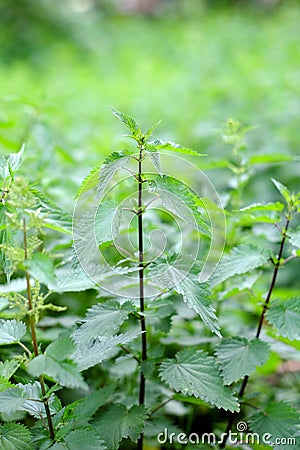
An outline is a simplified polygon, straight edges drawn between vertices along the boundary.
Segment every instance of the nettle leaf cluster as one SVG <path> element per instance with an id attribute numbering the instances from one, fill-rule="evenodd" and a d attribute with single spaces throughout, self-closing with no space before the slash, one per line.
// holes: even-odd
<path id="1" fill-rule="evenodd" d="M 113 112 L 126 127 L 133 145 L 112 153 L 86 177 L 79 189 L 73 222 L 73 248 L 71 252 L 72 217 L 19 173 L 24 151 L 0 158 L 0 174 L 2 181 L 0 212 L 0 257 L 3 279 L 0 291 L 0 341 L 2 361 L 0 365 L 0 443 L 4 450 L 48 449 L 103 450 L 160 448 L 156 437 L 164 430 L 173 435 L 197 433 L 200 440 L 203 433 L 214 432 L 219 440 L 219 447 L 230 446 L 230 433 L 241 418 L 247 422 L 250 431 L 262 437 L 267 433 L 272 435 L 273 449 L 284 448 L 276 439 L 293 438 L 290 449 L 299 446 L 299 412 L 285 399 L 297 392 L 297 372 L 293 386 L 276 380 L 277 374 L 284 374 L 284 361 L 296 362 L 300 336 L 300 293 L 296 288 L 284 291 L 277 288 L 278 276 L 289 264 L 298 265 L 300 253 L 299 221 L 300 192 L 292 192 L 278 180 L 273 180 L 275 201 L 243 204 L 244 194 L 258 164 L 286 160 L 283 155 L 255 156 L 248 153 L 244 141 L 245 129 L 232 119 L 223 134 L 225 142 L 233 146 L 232 158 L 211 163 L 231 171 L 230 188 L 226 195 L 227 243 L 219 265 L 206 281 L 200 281 L 206 252 L 210 247 L 214 231 L 210 213 L 225 214 L 212 200 L 202 198 L 179 177 L 166 175 L 161 159 L 164 154 L 180 154 L 195 158 L 199 166 L 199 153 L 171 142 L 153 138 L 155 126 L 144 132 L 133 118 L 118 111 Z M 73 317 L 60 302 L 69 297 L 74 298 L 82 293 L 98 300 L 87 309 L 84 317 Z M 183 448 L 174 438 L 172 444 L 166 443 L 163 448 Z M 244 448 L 242 436 L 238 448 Z"/>

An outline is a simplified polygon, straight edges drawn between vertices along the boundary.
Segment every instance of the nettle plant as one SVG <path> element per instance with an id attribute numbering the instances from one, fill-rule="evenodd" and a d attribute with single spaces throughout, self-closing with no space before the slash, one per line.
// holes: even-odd
<path id="1" fill-rule="evenodd" d="M 199 158 L 199 153 L 152 137 L 155 127 L 143 133 L 134 119 L 125 114 L 113 111 L 127 128 L 135 145 L 112 154 L 84 180 L 79 191 L 73 219 L 73 249 L 71 250 L 72 217 L 18 173 L 24 151 L 0 158 L 2 183 L 1 202 L 0 254 L 4 280 L 1 289 L 0 335 L 1 353 L 0 376 L 1 448 L 8 450 L 45 449 L 96 450 L 179 448 L 205 448 L 230 446 L 238 422 L 242 419 L 261 442 L 279 450 L 292 438 L 284 448 L 296 448 L 299 431 L 299 415 L 291 403 L 298 390 L 294 383 L 276 382 L 277 367 L 286 359 L 296 359 L 300 336 L 300 294 L 296 289 L 277 290 L 277 275 L 300 256 L 300 232 L 297 222 L 300 209 L 300 193 L 292 193 L 280 182 L 272 180 L 282 200 L 243 206 L 243 193 L 260 160 L 249 156 L 243 140 L 244 131 L 237 122 L 229 121 L 223 138 L 234 147 L 231 160 L 220 164 L 228 167 L 232 173 L 226 208 L 228 238 L 223 258 L 224 212 L 217 197 L 205 196 L 210 190 L 206 182 L 197 190 L 198 175 L 181 159 L 168 155 L 178 153 Z M 86 292 L 86 299 L 98 297 L 83 319 L 48 301 L 52 298 L 63 302 L 67 292 L 75 299 L 79 292 Z M 189 167 L 188 182 L 175 175 L 184 168 Z M 241 433 L 237 447 L 244 448 L 245 436 Z M 215 440 L 200 440 L 212 432 Z"/>

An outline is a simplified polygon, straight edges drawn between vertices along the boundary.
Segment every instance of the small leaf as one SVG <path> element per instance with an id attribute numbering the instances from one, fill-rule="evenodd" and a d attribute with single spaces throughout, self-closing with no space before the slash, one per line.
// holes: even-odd
<path id="1" fill-rule="evenodd" d="M 31 259 L 25 261 L 24 265 L 27 267 L 29 274 L 36 280 L 48 287 L 54 283 L 55 283 L 54 266 L 53 260 L 47 255 L 44 253 L 35 252 Z"/>
<path id="2" fill-rule="evenodd" d="M 123 404 L 115 404 L 108 407 L 108 408 L 100 417 L 95 420 L 93 424 L 95 428 L 104 439 L 108 450 L 119 450 L 119 444 L 123 438 L 129 438 L 136 443 L 140 435 L 143 430 L 146 417 L 146 408 L 142 405 L 135 405 L 128 409 Z"/>
<path id="3" fill-rule="evenodd" d="M 99 172 L 98 185 L 97 191 L 100 199 L 102 197 L 107 186 L 110 181 L 118 170 L 122 169 L 129 161 L 129 154 L 122 152 L 114 152 L 108 156 L 105 160 Z"/>
<path id="4" fill-rule="evenodd" d="M 8 380 L 10 379 L 19 367 L 21 363 L 15 360 L 7 360 L 3 362 L 1 360 L 0 365 L 0 376 Z"/>
<path id="5" fill-rule="evenodd" d="M 138 332 L 133 332 L 129 333 L 126 333 L 110 337 L 99 338 L 94 340 L 94 342 L 87 345 L 78 345 L 76 352 L 72 356 L 73 360 L 75 360 L 80 370 L 85 370 L 98 364 L 105 360 L 110 358 L 119 352 L 119 345 L 126 345 L 141 334 Z"/>
<path id="6" fill-rule="evenodd" d="M 0 322 L 0 344 L 9 344 L 17 342 L 25 335 L 26 331 L 26 326 L 24 322 L 17 322 L 15 319 L 11 320 L 5 320 L 1 319 Z"/>
<path id="7" fill-rule="evenodd" d="M 148 143 L 147 146 L 149 149 L 158 150 L 170 150 L 174 152 L 178 152 L 184 154 L 198 156 L 206 156 L 203 154 L 201 154 L 191 149 L 182 147 L 180 145 L 170 141 L 164 141 L 160 139 L 157 139 L 153 141 Z"/>
<path id="8" fill-rule="evenodd" d="M 131 131 L 133 135 L 136 135 L 140 130 L 140 128 L 136 121 L 130 116 L 129 115 L 119 111 L 115 109 L 113 109 L 113 113 L 127 128 Z"/>
<path id="9" fill-rule="evenodd" d="M 0 244 L 8 246 L 14 246 L 14 237 L 15 233 L 12 229 L 9 222 L 6 214 L 8 211 L 5 205 L 0 202 Z M 10 282 L 10 278 L 12 273 L 12 266 L 11 262 L 8 258 L 5 251 L 0 247 L 0 261 L 1 269 L 5 273 L 8 283 Z"/>
<path id="10" fill-rule="evenodd" d="M 267 312 L 266 317 L 269 322 L 276 328 L 281 336 L 286 337 L 291 340 L 300 340 L 300 297 L 296 297 L 283 301 L 278 300 L 272 302 L 270 308 Z"/>
<path id="11" fill-rule="evenodd" d="M 19 152 L 6 155 L 0 157 L 0 176 L 2 179 L 6 179 L 7 177 L 11 176 L 11 172 L 15 172 L 18 170 L 22 163 L 23 153 L 24 155 L 25 144 L 23 144 Z"/>
<path id="12" fill-rule="evenodd" d="M 101 165 L 94 167 L 84 179 L 82 182 L 80 187 L 76 195 L 76 199 L 77 198 L 82 194 L 96 187 L 98 183 L 98 179 L 101 167 Z"/>
<path id="13" fill-rule="evenodd" d="M 266 263 L 272 254 L 269 250 L 255 246 L 251 244 L 243 244 L 239 246 L 234 248 L 233 248 L 229 254 L 224 256 L 216 270 L 210 279 L 210 283 L 213 287 L 217 285 L 231 277 L 238 274 L 243 274 L 249 271 L 259 267 Z"/>
<path id="14" fill-rule="evenodd" d="M 252 431 L 259 434 L 260 438 L 267 434 L 271 435 L 270 441 L 275 443 L 276 439 L 289 438 L 296 436 L 299 424 L 300 417 L 298 412 L 285 402 L 281 401 L 277 403 L 271 401 L 266 407 L 264 411 L 255 412 L 248 420 L 249 426 Z M 284 446 L 276 445 L 273 447 L 277 449 L 282 448 L 295 448 L 292 446 Z"/>
<path id="15" fill-rule="evenodd" d="M 160 175 L 162 175 L 162 171 L 160 158 L 160 154 L 156 151 L 149 151 L 148 154 L 150 158 L 151 162 L 152 163 L 154 167 Z"/>
<path id="16" fill-rule="evenodd" d="M 24 425 L 12 423 L 7 423 L 0 426 L 0 446 L 1 450 L 32 450 L 31 439 L 31 433 Z"/>
<path id="17" fill-rule="evenodd" d="M 174 359 L 167 359 L 161 364 L 160 371 L 160 376 L 162 380 L 167 382 L 169 386 L 177 392 L 181 392 L 185 395 L 198 397 L 216 407 L 231 411 L 239 411 L 239 405 L 236 398 L 232 394 L 229 388 L 223 385 L 221 374 L 214 358 L 199 350 L 189 349 L 178 352 Z"/>
<path id="18" fill-rule="evenodd" d="M 274 179 L 271 179 L 273 183 L 277 189 L 280 193 L 287 203 L 289 203 L 291 198 L 291 194 L 286 186 L 281 183 L 278 181 Z"/>
<path id="19" fill-rule="evenodd" d="M 246 375 L 249 375 L 256 370 L 256 367 L 265 364 L 269 356 L 270 352 L 268 344 L 258 339 L 246 340 L 248 339 L 237 337 L 229 338 L 222 339 L 221 343 L 218 344 L 216 352 L 219 360 L 221 364 L 221 368 L 224 381 L 225 384 L 230 384 L 238 380 Z"/>
<path id="20" fill-rule="evenodd" d="M 300 227 L 295 228 L 297 229 L 291 230 L 289 231 L 287 237 L 288 235 L 289 242 L 294 246 L 300 249 Z"/>
<path id="21" fill-rule="evenodd" d="M 41 400 L 43 399 L 40 383 L 36 381 L 36 382 L 23 385 L 20 383 L 16 386 L 23 391 L 25 397 L 26 395 L 26 400 L 24 404 L 19 410 L 27 411 L 29 414 L 38 419 L 46 417 L 46 413 L 44 404 Z M 49 399 L 48 402 L 51 414 L 56 414 L 61 408 L 61 404 L 57 397 L 52 394 Z"/>
<path id="22" fill-rule="evenodd" d="M 88 311 L 86 317 L 82 322 L 81 326 L 73 332 L 72 336 L 75 342 L 82 345 L 90 342 L 94 340 L 99 336 L 111 336 L 117 332 L 122 324 L 127 318 L 130 311 L 134 306 L 128 302 L 122 305 L 116 301 L 108 301 L 110 302 L 100 303 L 91 307 Z"/>
<path id="23" fill-rule="evenodd" d="M 281 211 L 284 209 L 284 205 L 280 202 L 270 203 L 261 202 L 263 203 L 255 203 L 248 206 L 244 207 L 240 209 L 241 212 L 248 211 L 246 212 L 261 211 Z"/>

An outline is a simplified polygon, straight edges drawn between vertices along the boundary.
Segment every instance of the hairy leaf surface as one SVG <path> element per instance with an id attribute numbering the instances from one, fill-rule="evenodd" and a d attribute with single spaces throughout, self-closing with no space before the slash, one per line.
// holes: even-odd
<path id="1" fill-rule="evenodd" d="M 19 322 L 18 322 L 14 319 L 10 320 L 6 320 L 0 319 L 0 344 L 9 344 L 17 342 L 25 335 L 26 331 L 26 327 L 25 323 L 21 321 Z"/>

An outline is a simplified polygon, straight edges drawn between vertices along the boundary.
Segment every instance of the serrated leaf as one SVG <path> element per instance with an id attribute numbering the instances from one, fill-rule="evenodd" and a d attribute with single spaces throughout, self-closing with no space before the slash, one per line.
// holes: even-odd
<path id="1" fill-rule="evenodd" d="M 7 389 L 4 391 L 0 392 L 0 412 L 9 414 L 18 411 L 25 405 L 27 398 L 26 394 L 23 389 L 17 386 L 14 386 L 14 387 Z"/>
<path id="2" fill-rule="evenodd" d="M 20 362 L 15 360 L 7 360 L 3 362 L 1 360 L 0 365 L 0 376 L 1 376 L 6 379 L 9 380 L 19 367 L 20 366 Z"/>
<path id="3" fill-rule="evenodd" d="M 7 246 L 13 246 L 14 242 L 14 237 L 15 233 L 9 223 L 6 213 L 8 212 L 6 206 L 0 203 L 0 244 L 3 244 Z M 11 261 L 7 258 L 6 253 L 1 247 L 0 250 L 0 259 L 1 269 L 5 273 L 8 284 L 10 281 L 10 277 L 12 273 L 12 266 Z"/>
<path id="4" fill-rule="evenodd" d="M 0 425 L 0 446 L 1 450 L 32 450 L 31 439 L 31 433 L 24 425 L 12 423 L 8 423 L 6 424 Z"/>
<path id="5" fill-rule="evenodd" d="M 247 340 L 246 338 L 235 337 L 223 339 L 217 346 L 216 352 L 221 365 L 222 374 L 225 384 L 230 384 L 238 380 L 246 375 L 249 375 L 255 371 L 257 366 L 261 366 L 266 363 L 270 353 L 270 350 L 268 344 L 258 339 Z"/>
<path id="6" fill-rule="evenodd" d="M 149 151 L 148 154 L 150 158 L 152 164 L 159 174 L 162 175 L 162 171 L 161 164 L 160 156 L 159 152 L 155 151 Z"/>
<path id="7" fill-rule="evenodd" d="M 116 301 L 108 301 L 110 302 L 100 303 L 91 307 L 88 311 L 86 317 L 82 322 L 81 326 L 73 332 L 72 337 L 74 341 L 81 345 L 87 344 L 100 336 L 112 336 L 117 332 L 122 324 L 127 318 L 130 311 L 133 307 L 128 301 L 123 305 Z"/>
<path id="8" fill-rule="evenodd" d="M 13 172 L 14 172 L 18 170 L 18 169 L 21 165 L 24 152 L 25 148 L 25 144 L 23 144 L 19 152 L 6 155 L 0 157 L 0 176 L 3 180 L 4 179 L 10 176 L 12 171 Z"/>
<path id="9" fill-rule="evenodd" d="M 249 426 L 252 431 L 259 434 L 261 439 L 266 434 L 271 435 L 270 441 L 275 443 L 276 439 L 289 438 L 296 435 L 300 421 L 299 413 L 289 405 L 282 401 L 278 402 L 270 402 L 266 407 L 264 411 L 255 412 L 248 420 Z M 273 447 L 279 449 L 281 446 L 280 445 Z M 282 446 L 282 448 L 287 448 L 290 446 Z M 293 449 L 293 446 L 289 447 Z"/>
<path id="10" fill-rule="evenodd" d="M 26 399 L 25 403 L 17 410 L 27 411 L 29 414 L 38 419 L 42 417 L 46 417 L 46 413 L 44 404 L 41 400 L 43 399 L 40 383 L 36 381 L 37 382 L 29 383 L 24 385 L 20 383 L 17 386 L 17 388 L 21 389 Z M 51 415 L 57 413 L 61 408 L 60 402 L 56 396 L 52 394 L 48 401 L 49 406 Z"/>
<path id="11" fill-rule="evenodd" d="M 154 266 L 151 270 L 151 276 L 161 284 L 163 288 L 170 289 L 174 289 L 177 293 L 181 294 L 185 303 L 199 315 L 206 326 L 208 326 L 211 331 L 221 337 L 220 328 L 214 307 L 211 304 L 211 292 L 210 292 L 208 283 L 200 283 L 195 275 L 188 273 L 188 270 L 178 264 L 176 266 L 171 264 L 167 261 Z"/>
<path id="12" fill-rule="evenodd" d="M 98 183 L 98 179 L 101 167 L 101 165 L 94 167 L 89 173 L 83 180 L 77 193 L 76 198 L 77 198 L 82 194 L 96 187 Z"/>
<path id="13" fill-rule="evenodd" d="M 206 156 L 204 155 L 191 149 L 180 146 L 180 145 L 170 141 L 164 141 L 161 139 L 157 139 L 153 141 L 152 141 L 147 144 L 148 149 L 159 150 L 171 150 L 171 151 L 189 155 L 200 156 Z"/>
<path id="14" fill-rule="evenodd" d="M 60 336 L 57 340 L 53 341 L 46 349 L 45 353 L 57 361 L 63 361 L 69 358 L 69 356 L 73 353 L 75 349 L 75 345 L 71 338 L 67 336 Z"/>
<path id="15" fill-rule="evenodd" d="M 69 234 L 72 234 L 72 217 L 69 212 L 64 210 L 59 206 L 49 197 L 44 193 L 34 187 L 30 187 L 30 191 L 35 197 L 36 204 L 37 208 L 40 208 L 43 219 L 43 225 L 48 228 L 61 232 Z"/>
<path id="16" fill-rule="evenodd" d="M 234 248 L 233 248 L 229 254 L 224 256 L 216 270 L 210 279 L 211 286 L 215 286 L 235 275 L 247 273 L 249 271 L 259 267 L 266 263 L 272 254 L 269 250 L 250 244 L 243 244 Z"/>
<path id="17" fill-rule="evenodd" d="M 267 312 L 266 317 L 269 323 L 271 323 L 278 331 L 279 335 L 286 337 L 291 340 L 300 340 L 300 297 L 296 297 L 283 301 L 277 300 L 272 302 L 270 308 Z"/>
<path id="18" fill-rule="evenodd" d="M 33 254 L 31 259 L 24 262 L 25 267 L 27 267 L 29 273 L 34 279 L 47 286 L 49 286 L 55 283 L 54 266 L 54 262 L 49 256 L 44 253 L 37 252 Z"/>
<path id="19" fill-rule="evenodd" d="M 68 433 L 64 438 L 63 443 L 59 442 L 55 444 L 49 449 L 56 450 L 102 450 L 106 450 L 106 445 L 105 447 L 104 442 L 92 427 L 88 426 L 86 427 L 79 428 Z"/>
<path id="20" fill-rule="evenodd" d="M 28 372 L 32 375 L 36 377 L 43 375 L 47 378 L 53 379 L 61 385 L 66 387 L 73 388 L 78 388 L 87 390 L 88 388 L 81 375 L 76 365 L 71 361 L 66 360 L 64 361 L 56 361 L 53 357 L 46 355 L 39 355 L 32 360 L 30 362 L 28 366 Z"/>
<path id="21" fill-rule="evenodd" d="M 210 229 L 203 217 L 199 208 L 200 204 L 200 200 L 195 193 L 194 193 L 182 182 L 176 178 L 164 175 L 149 181 L 149 190 L 158 193 L 165 208 L 187 223 L 192 227 L 207 235 L 210 235 Z"/>
<path id="22" fill-rule="evenodd" d="M 114 386 L 106 386 L 96 391 L 94 391 L 84 398 L 79 401 L 74 409 L 73 413 L 74 417 L 83 418 L 87 420 L 93 416 L 100 407 L 107 403 L 114 391 Z"/>
<path id="23" fill-rule="evenodd" d="M 290 243 L 294 246 L 300 249 L 300 227 L 295 228 L 297 229 L 291 230 L 289 231 L 287 235 L 288 238 Z"/>
<path id="24" fill-rule="evenodd" d="M 12 387 L 14 386 L 8 381 L 8 379 L 0 375 L 0 392 L 4 391 Z"/>
<path id="25" fill-rule="evenodd" d="M 108 156 L 103 163 L 99 173 L 98 184 L 97 191 L 100 198 L 103 196 L 105 189 L 110 181 L 118 170 L 122 169 L 129 161 L 129 155 L 123 152 L 114 152 Z"/>
<path id="26" fill-rule="evenodd" d="M 260 202 L 262 203 L 255 203 L 245 207 L 241 208 L 239 211 L 243 212 L 248 211 L 246 212 L 263 211 L 281 211 L 284 209 L 284 205 L 280 202 L 276 202 L 270 203 Z"/>
<path id="27" fill-rule="evenodd" d="M 95 217 L 95 237 L 98 246 L 104 243 L 113 241 L 118 234 L 122 215 L 122 210 L 119 206 L 117 202 L 111 201 L 101 202 L 98 208 Z"/>
<path id="28" fill-rule="evenodd" d="M 94 340 L 94 342 L 87 345 L 78 345 L 76 352 L 72 355 L 72 359 L 76 362 L 80 370 L 85 370 L 98 364 L 105 360 L 110 358 L 120 351 L 119 346 L 122 345 L 126 345 L 140 335 L 140 332 L 132 332 L 130 333 L 126 333 L 106 338 L 99 338 Z"/>
<path id="29" fill-rule="evenodd" d="M 223 385 L 222 378 L 217 364 L 215 358 L 199 350 L 189 349 L 178 352 L 174 359 L 168 359 L 162 362 L 159 372 L 160 378 L 165 382 L 173 389 L 177 392 L 181 392 L 185 395 L 198 397 L 216 407 L 231 411 L 239 411 L 239 405 L 236 398 L 232 394 L 229 388 Z"/>
<path id="30" fill-rule="evenodd" d="M 146 408 L 142 405 L 135 405 L 128 409 L 123 404 L 114 404 L 109 407 L 100 417 L 95 420 L 93 424 L 95 428 L 104 439 L 108 450 L 118 450 L 119 444 L 123 438 L 130 438 L 133 442 L 137 441 L 140 435 L 143 430 L 146 417 Z"/>
<path id="31" fill-rule="evenodd" d="M 70 267 L 60 269 L 55 272 L 56 276 L 55 283 L 48 286 L 51 291 L 62 293 L 63 292 L 78 292 L 87 290 L 95 288 L 96 286 L 95 282 L 88 277 L 82 269 L 74 269 Z"/>
<path id="32" fill-rule="evenodd" d="M 3 345 L 14 343 L 20 341 L 21 338 L 25 335 L 26 331 L 26 326 L 24 322 L 17 322 L 15 319 L 11 320 L 6 320 L 0 319 L 0 344 L 5 344 Z"/>
<path id="33" fill-rule="evenodd" d="M 278 181 L 272 178 L 272 181 L 275 186 L 287 203 L 289 203 L 291 198 L 291 194 L 286 186 L 281 183 Z"/>
<path id="34" fill-rule="evenodd" d="M 127 128 L 131 131 L 133 135 L 136 135 L 140 130 L 140 128 L 135 119 L 130 116 L 127 114 L 119 111 L 115 109 L 113 109 L 113 113 Z"/>

